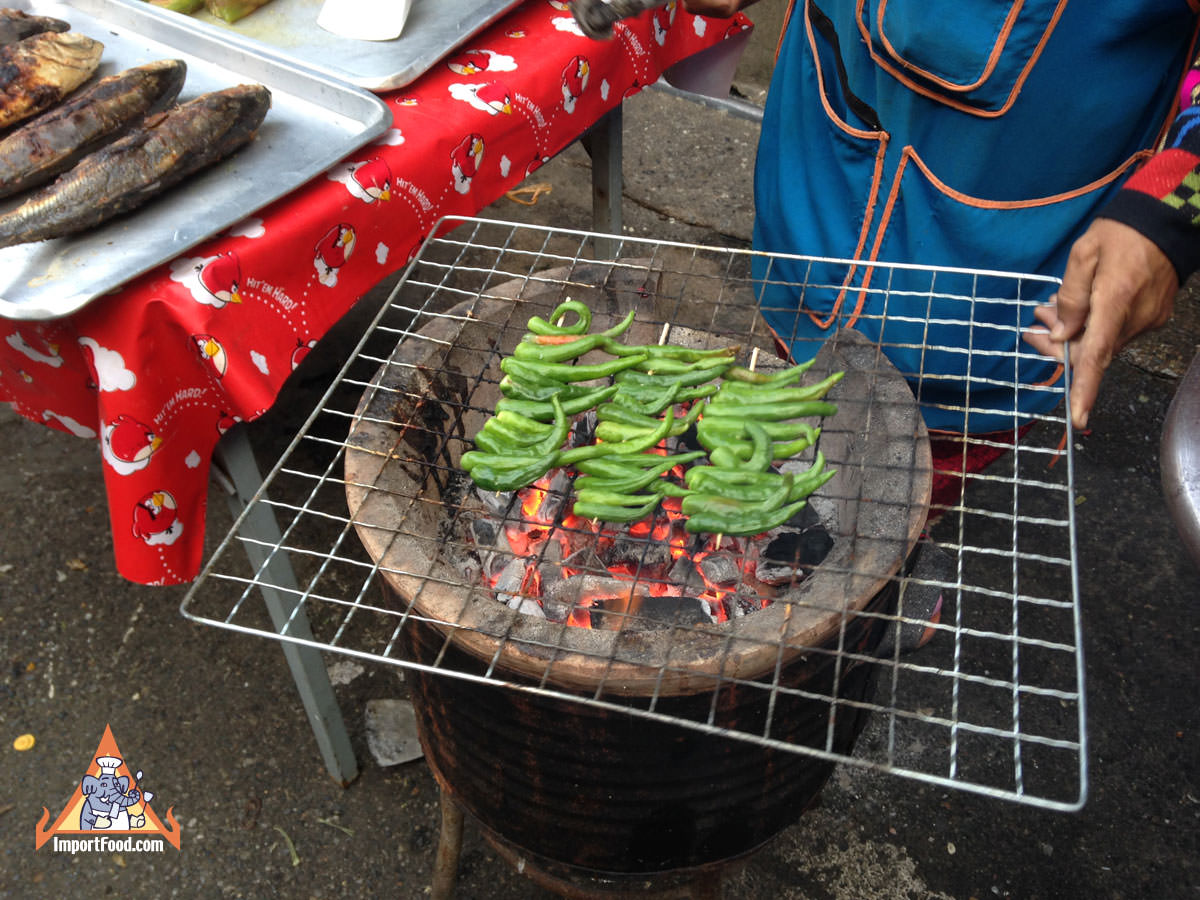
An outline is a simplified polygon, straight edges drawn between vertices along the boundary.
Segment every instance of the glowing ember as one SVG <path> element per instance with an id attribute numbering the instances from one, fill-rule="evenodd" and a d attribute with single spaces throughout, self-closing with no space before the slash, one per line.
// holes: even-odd
<path id="1" fill-rule="evenodd" d="M 512 507 L 521 513 L 503 523 L 504 535 L 514 559 L 522 561 L 517 575 L 506 575 L 508 567 L 488 578 L 489 586 L 511 601 L 518 579 L 521 609 L 528 603 L 538 603 L 547 618 L 581 628 L 636 627 L 639 622 L 650 619 L 649 627 L 662 627 L 685 620 L 719 622 L 769 606 L 780 582 L 764 583 L 757 578 L 764 541 L 761 537 L 741 538 L 687 534 L 678 498 L 664 497 L 655 515 L 623 527 L 580 518 L 564 503 L 570 490 L 570 479 L 559 470 L 518 493 Z M 797 567 L 774 561 L 772 565 L 794 583 Z"/>

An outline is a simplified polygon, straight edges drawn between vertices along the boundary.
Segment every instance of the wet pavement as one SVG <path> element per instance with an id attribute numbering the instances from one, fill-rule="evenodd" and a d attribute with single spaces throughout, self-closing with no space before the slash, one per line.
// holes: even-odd
<path id="1" fill-rule="evenodd" d="M 0 645 L 0 754 L 10 778 L 0 795 L 0 897 L 421 898 L 428 894 L 439 823 L 437 789 L 421 760 L 382 768 L 368 750 L 364 722 L 368 703 L 405 695 L 401 669 L 328 658 L 362 772 L 350 787 L 339 787 L 325 772 L 279 648 L 275 643 L 192 624 L 178 613 L 185 588 L 150 588 L 127 583 L 114 570 L 96 445 L 26 422 L 5 409 L 0 416 Z M 850 767 L 839 767 L 814 808 L 726 877 L 722 897 L 808 900 L 1049 898 L 1191 898 L 1200 894 L 1200 577 L 1165 514 L 1158 461 L 1160 429 L 1176 384 L 1200 341 L 1195 290 L 1189 290 L 1170 326 L 1125 353 L 1112 366 L 1088 434 L 1076 436 L 1075 461 L 1091 791 L 1082 812 L 1052 812 Z M 630 234 L 724 246 L 747 245 L 755 124 L 651 90 L 626 103 L 624 222 Z M 56 817 L 76 786 L 107 724 L 144 779 L 160 815 L 170 806 L 183 829 L 180 852 L 70 854 L 34 850 L 33 833 L 44 807 Z M 591 226 L 587 155 L 576 144 L 529 179 L 552 187 L 531 207 L 504 198 L 487 210 L 489 217 L 586 229 Z M 274 461 L 362 323 L 354 316 L 319 349 L 322 354 L 251 433 L 263 464 Z M 550 897 L 518 873 L 468 824 L 459 874 L 460 898 Z M 231 524 L 223 499 L 213 488 L 208 523 L 210 548 Z M 31 750 L 14 750 L 13 740 L 27 732 L 37 739 Z M 747 75 L 741 93 L 754 97 L 757 83 Z M 881 739 L 871 725 L 861 740 Z"/>

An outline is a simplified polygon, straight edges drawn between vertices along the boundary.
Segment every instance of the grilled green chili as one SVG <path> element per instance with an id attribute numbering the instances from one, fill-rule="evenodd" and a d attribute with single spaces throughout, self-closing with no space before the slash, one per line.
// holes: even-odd
<path id="1" fill-rule="evenodd" d="M 787 522 L 806 505 L 806 500 L 800 500 L 770 511 L 753 511 L 730 515 L 719 512 L 703 510 L 690 514 L 685 524 L 685 530 L 690 533 L 708 533 L 738 536 L 749 536 L 766 532 Z"/>

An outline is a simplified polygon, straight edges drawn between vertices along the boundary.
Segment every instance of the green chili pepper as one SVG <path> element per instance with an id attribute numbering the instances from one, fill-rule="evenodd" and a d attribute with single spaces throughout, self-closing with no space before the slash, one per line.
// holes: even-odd
<path id="1" fill-rule="evenodd" d="M 572 465 L 580 460 L 615 454 L 622 455 L 640 453 L 653 447 L 665 439 L 674 421 L 674 416 L 666 416 L 659 428 L 645 436 L 616 442 L 607 442 L 567 449 L 559 452 L 559 465 Z"/>
<path id="2" fill-rule="evenodd" d="M 599 335 L 572 336 L 571 340 L 555 343 L 542 344 L 535 341 L 523 340 L 516 345 L 511 356 L 519 360 L 533 362 L 562 362 L 580 357 L 594 349 L 601 343 L 602 339 Z"/>
<path id="3" fill-rule="evenodd" d="M 649 374 L 674 375 L 682 375 L 724 364 L 733 365 L 734 356 L 730 355 L 725 357 L 705 358 L 695 361 L 686 361 L 663 357 L 649 356 L 635 367 L 639 371 Z"/>
<path id="4" fill-rule="evenodd" d="M 714 383 L 706 383 L 698 386 L 681 389 L 676 398 L 676 402 L 681 403 L 703 399 L 712 395 L 718 390 L 718 385 Z"/>
<path id="5" fill-rule="evenodd" d="M 475 483 L 486 490 L 495 491 L 513 491 L 527 486 L 543 476 L 556 464 L 557 452 L 546 454 L 542 456 L 494 454 L 468 450 L 460 459 L 460 466 L 469 473 Z"/>
<path id="6" fill-rule="evenodd" d="M 623 320 L 610 328 L 599 333 L 599 336 L 607 342 L 619 336 L 629 329 L 635 318 L 636 310 L 630 310 Z"/>
<path id="7" fill-rule="evenodd" d="M 610 421 L 651 429 L 658 427 L 660 420 L 654 415 L 639 412 L 615 402 L 615 398 L 621 394 L 620 388 L 614 396 L 614 400 L 598 406 L 596 411 L 598 421 Z"/>
<path id="8" fill-rule="evenodd" d="M 744 422 L 735 417 L 707 416 L 708 409 L 697 424 L 697 436 L 702 446 L 710 449 L 721 444 L 739 440 L 744 435 Z M 774 441 L 790 441 L 805 438 L 812 442 L 820 435 L 820 428 L 815 427 L 806 422 L 785 420 L 776 422 L 772 421 L 763 421 L 759 423 Z"/>
<path id="9" fill-rule="evenodd" d="M 551 403 L 554 409 L 554 423 L 548 435 L 532 449 L 534 453 L 543 455 L 557 452 L 562 446 L 568 434 L 571 422 L 566 415 L 559 398 L 556 396 L 551 399 Z"/>
<path id="10" fill-rule="evenodd" d="M 562 401 L 566 401 L 593 391 L 597 389 L 597 385 L 575 384 L 548 379 L 544 382 L 532 382 L 526 379 L 515 379 L 505 374 L 498 385 L 503 396 L 517 399 L 548 402 L 552 396 L 558 395 Z"/>
<path id="11" fill-rule="evenodd" d="M 762 476 L 760 480 L 739 483 L 726 481 L 722 479 L 699 479 L 695 485 L 690 486 L 690 490 L 702 495 L 712 495 L 746 501 L 758 505 L 773 503 L 777 506 L 792 499 L 791 495 L 794 480 L 791 474 L 769 473 L 754 473 Z M 706 470 L 716 468 L 711 466 L 697 467 Z M 779 495 L 782 490 L 783 496 L 780 500 Z"/>
<path id="12" fill-rule="evenodd" d="M 725 378 L 757 385 L 784 385 L 799 379 L 815 362 L 815 357 L 805 362 L 787 369 L 769 374 L 744 368 L 740 366 L 733 366 L 726 372 Z"/>
<path id="13" fill-rule="evenodd" d="M 490 418 L 473 438 L 476 448 L 489 453 L 516 455 L 528 455 L 538 452 L 544 453 L 549 451 L 538 451 L 537 446 L 549 436 L 549 431 L 541 438 L 509 428 L 494 418 Z"/>
<path id="14" fill-rule="evenodd" d="M 512 411 L 543 422 L 553 418 L 554 410 L 551 402 L 522 400 L 514 398 L 503 397 L 495 403 L 495 412 Z M 592 408 L 610 398 L 618 390 L 614 384 L 604 387 L 599 387 L 574 397 L 561 401 L 564 412 L 572 416 Z"/>
<path id="15" fill-rule="evenodd" d="M 705 416 L 757 420 L 761 423 L 807 417 L 821 417 L 833 415 L 837 412 L 837 405 L 824 401 L 811 400 L 794 403 L 764 404 L 757 403 L 706 405 Z"/>
<path id="16" fill-rule="evenodd" d="M 546 363 L 522 361 L 509 356 L 501 361 L 501 370 L 515 378 L 534 378 L 539 376 L 551 378 L 564 382 L 579 382 L 608 377 L 636 365 L 643 357 L 635 357 L 616 358 L 603 363 L 580 365 L 572 365 L 561 363 Z"/>
<path id="17" fill-rule="evenodd" d="M 680 360 L 692 362 L 714 357 L 735 356 L 740 348 L 735 346 L 702 350 L 666 344 L 640 345 L 628 345 L 612 340 L 602 343 L 602 348 L 611 355 L 624 356 L 643 354 L 647 356 Z"/>
<path id="18" fill-rule="evenodd" d="M 772 459 L 772 443 L 765 429 L 756 421 L 745 421 L 744 426 L 745 432 L 750 436 L 752 443 L 752 453 L 745 461 L 726 447 L 719 447 L 709 453 L 714 465 L 757 472 L 765 472 Z"/>
<path id="19" fill-rule="evenodd" d="M 826 461 L 822 451 L 817 451 L 813 462 L 805 472 L 794 473 L 794 483 L 789 499 L 793 500 L 808 496 L 828 481 L 836 473 L 836 469 L 825 470 Z"/>
<path id="20" fill-rule="evenodd" d="M 700 444 L 712 453 L 724 447 L 739 460 L 748 460 L 753 452 L 753 444 L 739 439 L 744 432 L 743 427 L 744 423 L 735 419 L 702 418 L 697 425 L 697 437 Z M 771 453 L 773 461 L 789 459 L 802 452 L 814 443 L 820 432 L 820 428 L 814 428 L 804 423 L 774 423 L 768 422 L 761 425 L 770 435 L 773 430 L 772 426 L 782 426 L 801 425 L 800 437 L 784 441 L 776 440 L 772 442 Z M 726 431 L 713 429 L 715 424 L 726 422 L 736 423 L 737 428 Z"/>
<path id="21" fill-rule="evenodd" d="M 513 452 L 513 445 L 491 432 L 485 427 L 474 436 L 473 443 L 477 449 L 486 453 L 500 455 Z"/>
<path id="22" fill-rule="evenodd" d="M 705 456 L 704 452 L 694 451 L 689 453 L 670 455 L 645 453 L 605 456 L 583 459 L 577 462 L 575 467 L 585 474 L 608 478 L 624 478 L 646 469 L 665 465 L 664 472 L 678 465 L 684 465 Z"/>
<path id="23" fill-rule="evenodd" d="M 732 519 L 738 516 L 750 516 L 776 510 L 786 502 L 791 488 L 790 480 L 780 477 L 762 499 L 755 499 L 749 496 L 738 497 L 714 493 L 700 492 L 693 489 L 681 500 L 681 511 L 687 515 L 704 514 L 718 515 Z"/>
<path id="24" fill-rule="evenodd" d="M 618 385 L 619 389 L 612 399 L 612 403 L 649 416 L 656 416 L 673 404 L 681 389 L 681 385 L 677 381 L 660 388 L 650 387 L 625 383 Z"/>
<path id="25" fill-rule="evenodd" d="M 573 509 L 575 515 L 585 519 L 591 519 L 609 522 L 632 522 L 644 518 L 651 513 L 660 501 L 659 495 L 655 494 L 647 499 L 643 505 L 635 506 L 613 505 L 587 502 L 576 499 Z"/>
<path id="26" fill-rule="evenodd" d="M 724 515 L 720 513 L 703 511 L 689 515 L 685 525 L 685 530 L 690 533 L 704 533 L 723 534 L 735 536 L 749 536 L 763 533 L 784 524 L 806 505 L 806 501 L 800 500 L 770 511 L 761 512 L 757 511 L 733 515 Z"/>
<path id="27" fill-rule="evenodd" d="M 763 404 L 768 403 L 786 403 L 820 399 L 844 377 L 844 372 L 839 371 L 831 374 L 820 382 L 802 387 L 775 387 L 749 384 L 733 381 L 723 381 L 721 388 L 713 398 L 713 402 L 730 402 L 735 403 L 750 402 Z"/>
<path id="28" fill-rule="evenodd" d="M 577 491 L 576 496 L 577 500 L 590 504 L 598 504 L 616 506 L 644 506 L 649 498 L 645 495 L 622 492 L 616 492 L 594 489 Z"/>
<path id="29" fill-rule="evenodd" d="M 527 435 L 530 440 L 540 440 L 548 433 L 552 426 L 512 410 L 500 410 L 488 421 L 493 421 L 520 434 Z M 551 401 L 550 406 L 553 414 L 553 405 Z"/>
<path id="30" fill-rule="evenodd" d="M 574 484 L 576 491 L 599 490 L 621 493 L 633 493 L 644 488 L 663 475 L 677 464 L 674 460 L 668 457 L 659 457 L 659 462 L 650 466 L 640 466 L 616 477 L 585 474 L 578 478 Z"/>
<path id="31" fill-rule="evenodd" d="M 684 388 L 698 386 L 720 377 L 729 366 L 728 362 L 676 375 L 657 375 L 637 371 L 631 368 L 621 372 L 613 379 L 619 383 L 628 383 L 652 386 L 659 386 L 676 381 Z M 638 357 L 626 357 L 626 359 L 635 359 Z"/>
<path id="32" fill-rule="evenodd" d="M 773 470 L 766 472 L 751 472 L 742 470 L 726 469 L 709 465 L 692 467 L 685 474 L 684 479 L 688 488 L 703 493 L 716 493 L 737 496 L 736 491 L 740 489 L 756 491 L 776 489 L 782 479 L 787 478 L 790 491 L 795 479 L 792 473 L 783 474 Z"/>
<path id="33" fill-rule="evenodd" d="M 793 488 L 789 493 L 788 500 L 793 501 L 808 497 L 836 475 L 837 469 L 827 469 L 808 479 L 802 479 L 798 476 L 794 479 Z"/>
<path id="34" fill-rule="evenodd" d="M 566 300 L 558 305 L 551 314 L 549 321 L 536 316 L 530 318 L 527 323 L 527 330 L 536 334 L 545 335 L 574 334 L 584 334 L 589 330 L 592 316 L 590 309 L 584 304 L 578 301 Z M 568 313 L 573 313 L 578 317 L 570 327 L 559 324 Z"/>
<path id="35" fill-rule="evenodd" d="M 647 434 L 649 430 L 646 425 L 638 424 L 627 424 L 623 422 L 609 420 L 600 422 L 596 428 L 596 436 L 602 441 L 623 441 Z M 696 405 L 686 415 L 682 417 L 672 417 L 672 423 L 666 436 L 678 436 L 686 432 L 697 419 L 701 411 Z M 659 421 L 655 420 L 655 427 L 660 425 Z"/>

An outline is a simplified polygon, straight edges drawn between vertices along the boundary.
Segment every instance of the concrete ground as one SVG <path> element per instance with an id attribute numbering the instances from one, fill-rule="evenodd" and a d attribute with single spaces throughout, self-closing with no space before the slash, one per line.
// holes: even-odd
<path id="1" fill-rule="evenodd" d="M 184 588 L 146 588 L 123 581 L 114 570 L 96 446 L 35 425 L 0 410 L 0 724 L 0 758 L 11 778 L 0 791 L 0 897 L 421 898 L 428 894 L 439 821 L 436 786 L 423 761 L 379 767 L 366 748 L 363 721 L 367 701 L 404 695 L 401 670 L 329 658 L 362 773 L 348 788 L 333 783 L 322 765 L 277 644 L 190 623 L 177 612 Z M 1166 330 L 1140 342 L 1113 364 L 1090 433 L 1077 438 L 1079 569 L 1087 681 L 1090 797 L 1081 813 L 1051 812 L 846 767 L 840 768 L 812 809 L 726 879 L 723 897 L 842 900 L 1180 898 L 1200 896 L 1200 580 L 1164 509 L 1157 455 L 1162 422 L 1179 377 L 1200 342 L 1195 290 L 1188 290 Z M 631 234 L 743 247 L 749 240 L 755 124 L 653 90 L 626 104 L 624 222 Z M 61 811 L 107 723 L 155 793 L 159 815 L 170 805 L 184 830 L 181 851 L 147 855 L 35 853 L 32 837 L 43 807 Z M 577 144 L 530 178 L 553 187 L 532 208 L 501 199 L 486 216 L 583 228 L 590 226 L 587 157 Z M 355 331 L 351 322 L 325 342 L 324 357 L 252 431 L 264 465 L 290 435 Z M 459 897 L 481 899 L 546 897 L 468 826 L 459 874 Z M 771 40 L 761 34 L 735 85 L 744 96 L 759 101 Z M 228 529 L 231 519 L 214 488 L 208 522 L 210 546 Z M 763 33 L 778 14 L 775 3 L 757 11 Z M 37 737 L 34 749 L 18 752 L 12 740 L 27 732 Z"/>

